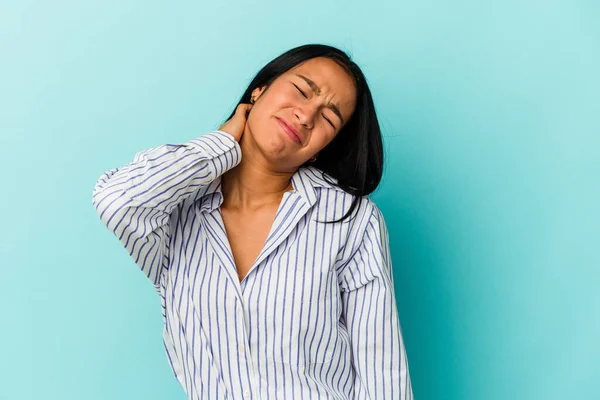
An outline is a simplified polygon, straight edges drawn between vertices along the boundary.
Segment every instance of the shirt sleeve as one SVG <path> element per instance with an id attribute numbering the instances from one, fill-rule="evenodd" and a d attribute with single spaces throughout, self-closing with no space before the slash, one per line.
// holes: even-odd
<path id="1" fill-rule="evenodd" d="M 381 211 L 374 205 L 361 242 L 356 251 L 338 274 L 343 308 L 342 315 L 347 327 L 351 343 L 355 374 L 354 389 L 355 397 L 363 399 L 390 399 L 409 400 L 413 399 L 407 356 L 404 345 L 395 297 L 387 228 Z"/>
<path id="2" fill-rule="evenodd" d="M 184 200 L 208 186 L 214 179 L 241 162 L 241 149 L 235 138 L 225 131 L 215 130 L 183 144 L 167 144 L 141 151 L 135 154 L 133 161 L 121 167 L 108 170 L 99 177 L 93 189 L 92 202 L 98 215 L 109 230 L 115 234 L 138 266 L 154 285 L 155 289 L 160 293 L 160 278 L 162 273 L 169 265 L 169 245 L 173 227 L 170 216 Z"/>

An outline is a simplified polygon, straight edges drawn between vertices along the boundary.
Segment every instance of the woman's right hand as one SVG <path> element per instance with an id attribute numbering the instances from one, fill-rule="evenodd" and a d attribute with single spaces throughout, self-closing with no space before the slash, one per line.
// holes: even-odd
<path id="1" fill-rule="evenodd" d="M 241 103 L 236 108 L 234 116 L 220 126 L 218 130 L 224 131 L 232 135 L 238 143 L 239 143 L 242 136 L 244 132 L 248 114 L 252 108 L 253 104 Z"/>

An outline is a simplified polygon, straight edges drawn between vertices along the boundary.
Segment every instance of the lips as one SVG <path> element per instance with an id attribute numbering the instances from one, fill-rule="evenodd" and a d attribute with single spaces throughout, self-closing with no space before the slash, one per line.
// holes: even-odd
<path id="1" fill-rule="evenodd" d="M 291 124 L 284 120 L 285 119 L 277 118 L 280 123 L 284 129 L 294 135 L 299 143 L 300 144 L 302 144 L 303 140 L 303 138 L 299 131 Z"/>

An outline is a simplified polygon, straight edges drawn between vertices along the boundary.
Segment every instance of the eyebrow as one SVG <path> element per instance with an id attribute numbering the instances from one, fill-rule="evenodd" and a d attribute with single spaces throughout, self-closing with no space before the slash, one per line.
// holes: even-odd
<path id="1" fill-rule="evenodd" d="M 304 76 L 299 74 L 294 74 L 304 80 L 305 80 L 315 94 L 320 95 L 321 91 L 319 87 L 315 84 L 315 82 L 308 78 Z M 329 108 L 336 114 L 343 124 L 345 123 L 340 111 L 336 104 L 330 103 L 326 106 Z"/>

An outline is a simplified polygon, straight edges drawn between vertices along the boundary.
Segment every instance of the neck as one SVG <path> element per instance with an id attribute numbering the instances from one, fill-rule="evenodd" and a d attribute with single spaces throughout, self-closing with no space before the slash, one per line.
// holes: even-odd
<path id="1" fill-rule="evenodd" d="M 255 211 L 265 206 L 270 206 L 279 204 L 285 192 L 293 189 L 291 179 L 294 173 L 275 171 L 268 166 L 257 157 L 253 157 L 249 154 L 258 154 L 255 152 L 246 152 L 242 151 L 242 159 L 237 166 L 225 172 L 221 178 L 221 187 L 223 198 L 222 208 L 244 212 Z"/>

